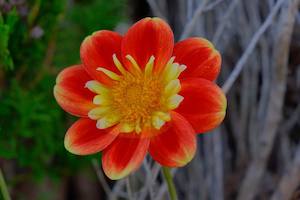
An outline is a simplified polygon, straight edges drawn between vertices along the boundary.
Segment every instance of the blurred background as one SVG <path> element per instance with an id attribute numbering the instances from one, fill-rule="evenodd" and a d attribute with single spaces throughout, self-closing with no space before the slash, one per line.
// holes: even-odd
<path id="1" fill-rule="evenodd" d="M 185 167 L 173 170 L 175 182 L 180 200 L 269 200 L 300 200 L 300 29 L 299 0 L 108 0 L 0 0 L 0 185 L 5 177 L 11 199 L 51 200 L 142 199 L 168 199 L 167 188 L 160 173 L 159 166 L 148 157 L 139 171 L 120 181 L 109 181 L 103 174 L 99 161 L 100 155 L 83 157 L 71 155 L 64 149 L 63 142 L 65 132 L 75 119 L 60 109 L 53 96 L 53 88 L 57 74 L 67 66 L 80 63 L 79 52 L 80 45 L 84 37 L 99 29 L 108 29 L 124 33 L 132 23 L 146 16 L 157 16 L 166 20 L 174 31 L 176 41 L 192 36 L 200 36 L 210 39 L 223 56 L 222 71 L 217 82 L 227 95 L 228 101 L 228 108 L 225 120 L 221 127 L 208 134 L 199 134 L 198 139 L 198 151 L 193 161 Z"/>

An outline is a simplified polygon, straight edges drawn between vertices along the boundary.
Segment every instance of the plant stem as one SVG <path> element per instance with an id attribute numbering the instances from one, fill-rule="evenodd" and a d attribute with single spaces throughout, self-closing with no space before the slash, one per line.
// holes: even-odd
<path id="1" fill-rule="evenodd" d="M 3 174 L 1 168 L 0 169 L 0 187 L 2 194 L 4 200 L 11 200 L 7 187 Z"/>
<path id="2" fill-rule="evenodd" d="M 170 168 L 166 167 L 162 167 L 162 172 L 166 182 L 167 182 L 168 188 L 169 193 L 171 200 L 178 200 L 178 199 L 175 186 L 173 180 L 170 170 Z"/>

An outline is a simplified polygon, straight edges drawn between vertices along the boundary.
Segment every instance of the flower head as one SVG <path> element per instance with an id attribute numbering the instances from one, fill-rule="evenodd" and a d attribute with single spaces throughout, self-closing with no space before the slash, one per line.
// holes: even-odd
<path id="1" fill-rule="evenodd" d="M 69 67 L 65 69 L 58 75 L 54 89 L 54 94 L 57 101 L 64 110 L 81 118 L 70 127 L 65 137 L 65 148 L 73 154 L 86 155 L 102 151 L 102 164 L 105 174 L 112 179 L 120 179 L 137 169 L 141 164 L 148 151 L 153 159 L 162 165 L 170 167 L 178 167 L 186 165 L 194 156 L 196 149 L 196 133 L 201 133 L 211 130 L 220 124 L 225 116 L 226 106 L 226 99 L 222 91 L 214 82 L 220 70 L 221 58 L 218 52 L 210 42 L 202 38 L 189 38 L 174 44 L 173 33 L 169 26 L 162 20 L 158 18 L 144 18 L 132 26 L 124 36 L 111 31 L 97 31 L 83 41 L 80 51 L 82 64 Z"/>

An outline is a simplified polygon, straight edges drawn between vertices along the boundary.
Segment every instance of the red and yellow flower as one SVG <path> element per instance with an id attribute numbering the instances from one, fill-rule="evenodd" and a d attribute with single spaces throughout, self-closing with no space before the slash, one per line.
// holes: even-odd
<path id="1" fill-rule="evenodd" d="M 220 124 L 225 116 L 226 108 L 226 99 L 220 88 L 213 82 L 219 74 L 221 62 L 221 58 L 219 53 L 210 42 L 202 38 L 189 38 L 174 44 L 173 32 L 164 21 L 158 18 L 144 18 L 132 26 L 123 37 L 115 32 L 103 30 L 94 33 L 83 41 L 80 51 L 82 64 L 69 67 L 65 69 L 58 75 L 54 89 L 54 95 L 59 105 L 66 111 L 81 118 L 70 127 L 65 136 L 65 148 L 73 154 L 82 155 L 93 154 L 102 151 L 102 164 L 105 174 L 112 179 L 120 179 L 139 168 L 148 151 L 153 159 L 164 166 L 173 167 L 183 166 L 193 159 L 196 149 L 196 134 L 211 130 Z"/>

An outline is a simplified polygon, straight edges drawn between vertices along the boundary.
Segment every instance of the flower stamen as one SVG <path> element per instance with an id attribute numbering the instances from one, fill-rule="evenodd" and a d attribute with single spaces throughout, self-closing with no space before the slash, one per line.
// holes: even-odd
<path id="1" fill-rule="evenodd" d="M 131 63 L 134 68 L 135 71 L 140 72 L 141 72 L 141 69 L 135 60 L 131 55 L 126 55 L 126 57 Z"/>
<path id="2" fill-rule="evenodd" d="M 106 87 L 98 82 L 99 81 L 92 80 L 90 81 L 88 81 L 85 86 L 87 88 L 91 91 L 97 94 L 106 94 L 110 92 L 110 90 Z"/>
<path id="3" fill-rule="evenodd" d="M 116 55 L 117 54 L 113 54 L 113 61 L 115 65 L 122 74 L 125 75 L 127 73 L 125 69 L 121 63 L 118 59 Z"/>
<path id="4" fill-rule="evenodd" d="M 149 128 L 160 129 L 167 122 L 171 120 L 170 111 L 178 107 L 184 98 L 177 93 L 182 89 L 178 77 L 185 68 L 185 66 L 177 63 L 174 63 L 175 57 L 172 57 L 168 62 L 163 70 L 154 73 L 154 65 L 155 57 L 151 56 L 145 66 L 143 71 L 136 61 L 130 54 L 125 57 L 130 61 L 132 67 L 131 71 L 127 71 L 120 62 L 115 54 L 112 55 L 113 62 L 121 73 L 121 75 L 115 73 L 102 67 L 97 68 L 97 70 L 101 71 L 116 82 L 108 88 L 96 81 L 89 81 L 85 84 L 87 88 L 96 94 L 93 100 L 93 103 L 100 106 L 91 110 L 88 115 L 90 119 L 97 120 L 97 128 L 102 129 L 110 127 L 119 123 L 120 131 L 124 133 L 129 133 L 134 132 L 138 134 Z"/>
<path id="5" fill-rule="evenodd" d="M 152 74 L 154 63 L 155 57 L 152 55 L 149 60 L 147 64 L 146 65 L 145 70 L 145 74 L 146 76 L 150 76 Z"/>
<path id="6" fill-rule="evenodd" d="M 120 80 L 121 77 L 117 74 L 113 72 L 102 67 L 98 67 L 97 70 L 102 72 L 112 79 L 115 80 Z"/>

